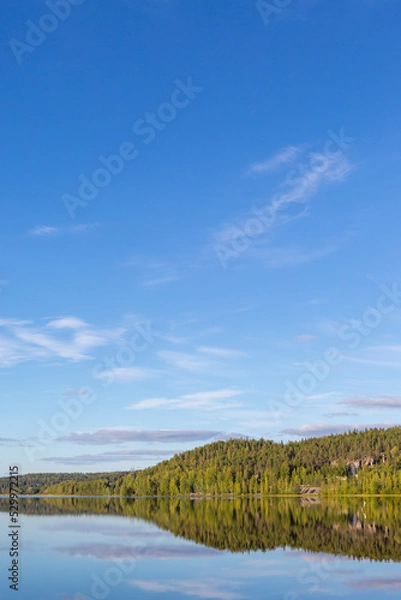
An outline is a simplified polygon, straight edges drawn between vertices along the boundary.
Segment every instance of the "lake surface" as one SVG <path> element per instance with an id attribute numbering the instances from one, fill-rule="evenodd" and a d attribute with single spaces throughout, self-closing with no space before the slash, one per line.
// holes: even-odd
<path id="1" fill-rule="evenodd" d="M 176 600 L 181 598 L 230 600 L 265 599 L 296 600 L 336 596 L 346 599 L 399 597 L 401 590 L 401 501 L 395 498 L 334 500 L 300 499 L 205 499 L 201 500 L 52 498 L 54 499 L 20 499 L 19 562 L 19 592 L 9 589 L 7 578 L 10 565 L 8 500 L 0 500 L 1 537 L 0 544 L 0 597 L 36 600 L 102 600 L 107 599 Z"/>

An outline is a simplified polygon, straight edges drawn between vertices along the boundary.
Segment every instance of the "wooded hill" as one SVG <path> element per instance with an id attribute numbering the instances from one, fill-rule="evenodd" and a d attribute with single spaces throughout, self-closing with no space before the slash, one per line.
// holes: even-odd
<path id="1" fill-rule="evenodd" d="M 73 473 L 43 473 L 25 474 L 19 475 L 19 486 L 20 494 L 30 495 L 43 493 L 43 490 L 51 486 L 60 484 L 65 481 L 74 481 L 83 484 L 97 480 L 105 479 L 113 486 L 117 479 L 121 479 L 128 472 L 86 473 L 82 473 L 77 472 Z M 2 477 L 0 480 L 0 495 L 7 495 L 9 488 L 9 477 Z"/>
<path id="2" fill-rule="evenodd" d="M 20 514 L 37 515 L 63 515 L 70 514 L 113 515 L 123 517 L 127 539 L 137 540 L 135 523 L 131 517 L 142 519 L 178 536 L 215 549 L 236 552 L 266 551 L 286 547 L 349 557 L 401 562 L 401 504 L 398 498 L 383 497 L 353 498 L 340 496 L 323 499 L 312 497 L 290 498 L 286 497 L 210 498 L 206 500 L 183 498 L 128 498 L 122 497 L 92 498 L 76 497 L 72 498 L 20 499 Z M 0 499 L 0 512 L 9 512 L 9 504 L 7 499 Z M 135 546 L 139 557 L 149 554 L 149 547 Z"/>
<path id="3" fill-rule="evenodd" d="M 184 452 L 154 466 L 136 472 L 105 474 L 84 481 L 74 478 L 41 488 L 40 492 L 44 494 L 150 496 L 163 496 L 271 494 L 288 494 L 314 489 L 325 494 L 401 494 L 401 426 L 387 429 L 371 429 L 302 440 L 285 444 L 267 440 L 237 439 L 216 442 Z"/>

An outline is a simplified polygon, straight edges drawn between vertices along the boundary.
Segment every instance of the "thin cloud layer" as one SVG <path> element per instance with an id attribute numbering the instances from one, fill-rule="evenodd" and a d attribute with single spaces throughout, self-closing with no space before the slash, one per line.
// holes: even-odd
<path id="1" fill-rule="evenodd" d="M 283 165 L 287 165 L 291 163 L 298 157 L 301 152 L 301 146 L 287 146 L 281 150 L 275 155 L 263 161 L 253 164 L 248 170 L 248 174 L 263 174 L 270 173 L 274 171 Z"/>
<path id="2" fill-rule="evenodd" d="M 0 445 L 4 445 L 13 444 L 19 443 L 19 440 L 13 438 L 1 437 L 0 438 Z"/>
<path id="3" fill-rule="evenodd" d="M 106 429 L 102 429 L 95 432 L 73 433 L 66 436 L 57 437 L 57 441 L 64 442 L 72 442 L 80 444 L 100 445 L 107 444 L 116 444 L 127 442 L 150 442 L 171 443 L 227 439 L 227 435 L 220 431 L 206 430 L 156 430 L 152 431 L 140 430 Z"/>
<path id="4" fill-rule="evenodd" d="M 356 397 L 348 398 L 338 403 L 340 404 L 362 409 L 401 409 L 401 396 L 380 396 L 378 397 L 365 399 Z"/>
<path id="5" fill-rule="evenodd" d="M 371 589 L 381 590 L 387 592 L 392 592 L 401 591 L 401 578 L 397 577 L 386 577 L 381 578 L 377 577 L 378 578 L 366 578 L 359 580 L 352 581 L 348 584 L 350 588 L 361 590 L 373 590 Z"/>
<path id="6" fill-rule="evenodd" d="M 159 370 L 141 367 L 117 367 L 112 369 L 105 369 L 94 374 L 94 378 L 106 381 L 111 381 L 119 383 L 123 383 L 153 379 L 159 377 L 160 373 Z"/>
<path id="7" fill-rule="evenodd" d="M 240 390 L 228 388 L 212 391 L 198 392 L 190 394 L 186 394 L 176 398 L 166 398 L 162 397 L 145 399 L 131 405 L 128 409 L 136 410 L 145 409 L 151 409 L 163 407 L 173 409 L 203 409 L 207 410 L 220 409 L 225 407 L 238 406 L 238 403 L 227 402 L 244 393 Z M 224 403 L 221 402 L 223 399 Z"/>
<path id="8" fill-rule="evenodd" d="M 298 247 L 255 248 L 253 252 L 253 256 L 261 259 L 266 267 L 273 268 L 278 268 L 295 266 L 315 261 L 325 257 L 338 251 L 343 245 L 339 242 L 337 243 L 331 243 L 319 248 L 310 249 Z"/>
<path id="9" fill-rule="evenodd" d="M 227 600 L 240 600 L 245 597 L 241 594 L 227 590 L 227 581 L 221 581 L 220 585 L 214 580 L 210 582 L 203 582 L 192 580 L 172 580 L 168 582 L 163 582 L 139 580 L 134 580 L 130 581 L 131 586 L 146 592 L 165 594 L 170 592 L 175 594 L 206 599 Z"/>
<path id="10" fill-rule="evenodd" d="M 138 450 L 130 450 L 109 452 L 105 452 L 98 454 L 85 454 L 66 457 L 55 456 L 43 458 L 42 461 L 50 462 L 58 464 L 85 465 L 101 463 L 128 462 L 132 463 L 132 459 L 137 459 L 142 460 L 148 458 L 159 458 L 171 456 L 177 451 L 175 450 L 154 450 L 140 449 Z"/>
<path id="11" fill-rule="evenodd" d="M 74 234 L 79 234 L 93 230 L 97 227 L 97 223 L 89 223 L 85 224 L 79 224 L 66 227 L 53 226 L 43 225 L 36 226 L 28 232 L 30 235 L 40 237 L 55 237 L 63 235 Z"/>
<path id="12" fill-rule="evenodd" d="M 225 223 L 214 235 L 214 249 L 228 246 L 232 243 L 238 241 L 241 245 L 241 240 L 249 235 L 249 229 L 255 221 L 255 216 L 262 211 L 266 217 L 258 217 L 260 224 L 257 235 L 251 239 L 252 244 L 247 250 L 250 255 L 258 256 L 258 246 L 266 244 L 267 237 L 274 229 L 287 222 L 305 215 L 304 210 L 294 215 L 286 215 L 282 213 L 292 204 L 306 204 L 321 187 L 328 183 L 339 181 L 343 181 L 353 168 L 347 156 L 341 152 L 328 155 L 321 152 L 311 152 L 305 158 L 304 163 L 301 167 L 290 172 L 280 186 L 279 191 L 264 208 L 256 210 L 237 219 L 235 224 Z M 266 266 L 276 267 L 291 264 L 298 264 L 330 254 L 338 249 L 338 244 L 330 244 L 318 250 L 313 249 L 306 251 L 295 248 L 291 249 L 265 249 L 266 255 L 259 256 L 266 261 Z"/>
<path id="13" fill-rule="evenodd" d="M 223 358 L 240 358 L 245 357 L 248 355 L 244 352 L 228 348 L 212 347 L 200 347 L 197 351 L 202 353 Z"/>
<path id="14" fill-rule="evenodd" d="M 124 559 L 129 558 L 135 559 L 148 558 L 160 558 L 177 559 L 216 555 L 219 551 L 209 548 L 204 548 L 199 546 L 184 544 L 180 544 L 156 546 L 146 546 L 114 544 L 90 543 L 88 544 L 78 544 L 74 546 L 55 548 L 56 551 L 71 556 L 88 557 L 93 557 L 102 560 Z"/>
<path id="15" fill-rule="evenodd" d="M 33 360 L 40 361 L 48 359 L 60 358 L 67 361 L 78 362 L 92 358 L 91 351 L 96 348 L 101 347 L 113 342 L 119 341 L 125 330 L 121 328 L 111 329 L 97 328 L 78 318 L 69 316 L 51 320 L 46 323 L 35 324 L 29 321 L 5 320 L 0 321 L 0 366 L 12 366 L 19 363 Z"/>
<path id="16" fill-rule="evenodd" d="M 62 395 L 65 396 L 71 396 L 90 395 L 91 393 L 91 391 L 87 389 L 80 389 L 76 390 L 72 389 L 70 390 L 64 391 Z"/>
<path id="17" fill-rule="evenodd" d="M 159 351 L 158 356 L 170 366 L 180 370 L 192 373 L 200 373 L 208 370 L 213 364 L 211 361 L 195 354 L 173 351 Z"/>
<path id="18" fill-rule="evenodd" d="M 55 329 L 72 329 L 72 330 L 84 328 L 86 327 L 86 323 L 81 319 L 74 317 L 61 317 L 63 318 L 54 319 L 47 323 L 47 327 Z"/>
<path id="19" fill-rule="evenodd" d="M 298 428 L 290 428 L 284 429 L 281 433 L 288 435 L 295 435 L 301 437 L 316 437 L 339 433 L 343 433 L 354 430 L 354 429 L 361 430 L 372 428 L 386 428 L 399 425 L 396 423 L 387 423 L 365 424 L 329 424 L 325 423 L 323 424 L 305 424 Z"/>
<path id="20" fill-rule="evenodd" d="M 59 233 L 59 229 L 58 227 L 42 225 L 41 226 L 37 226 L 32 229 L 29 233 L 32 235 L 39 236 L 54 236 L 58 234 Z"/>

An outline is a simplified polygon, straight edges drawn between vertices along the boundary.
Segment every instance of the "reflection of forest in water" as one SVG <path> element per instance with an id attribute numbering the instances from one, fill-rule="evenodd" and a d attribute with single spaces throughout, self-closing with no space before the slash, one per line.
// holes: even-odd
<path id="1" fill-rule="evenodd" d="M 401 504 L 397 498 L 338 498 L 334 500 L 321 501 L 315 498 L 247 499 L 204 499 L 200 500 L 155 498 L 80 498 L 20 499 L 20 512 L 32 515 L 93 514 L 118 515 L 142 519 L 178 536 L 213 548 L 235 552 L 262 551 L 283 547 L 376 560 L 388 560 L 401 561 Z M 0 512 L 8 511 L 8 499 L 0 499 Z"/>

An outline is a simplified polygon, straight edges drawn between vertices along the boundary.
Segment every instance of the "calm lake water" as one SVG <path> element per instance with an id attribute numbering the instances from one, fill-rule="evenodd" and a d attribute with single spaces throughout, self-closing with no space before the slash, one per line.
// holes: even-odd
<path id="1" fill-rule="evenodd" d="M 7 578 L 11 560 L 9 553 L 9 520 L 7 500 L 0 500 L 1 537 L 0 582 L 0 597 L 36 600 L 95 600 L 114 599 L 175 600 L 182 598 L 217 599 L 221 600 L 266 599 L 296 600 L 336 596 L 346 599 L 399 597 L 401 590 L 401 502 L 397 499 L 361 499 L 326 501 L 307 499 L 266 499 L 242 500 L 208 499 L 195 501 L 171 499 L 54 499 L 20 499 L 19 564 L 19 592 L 9 590 Z"/>

